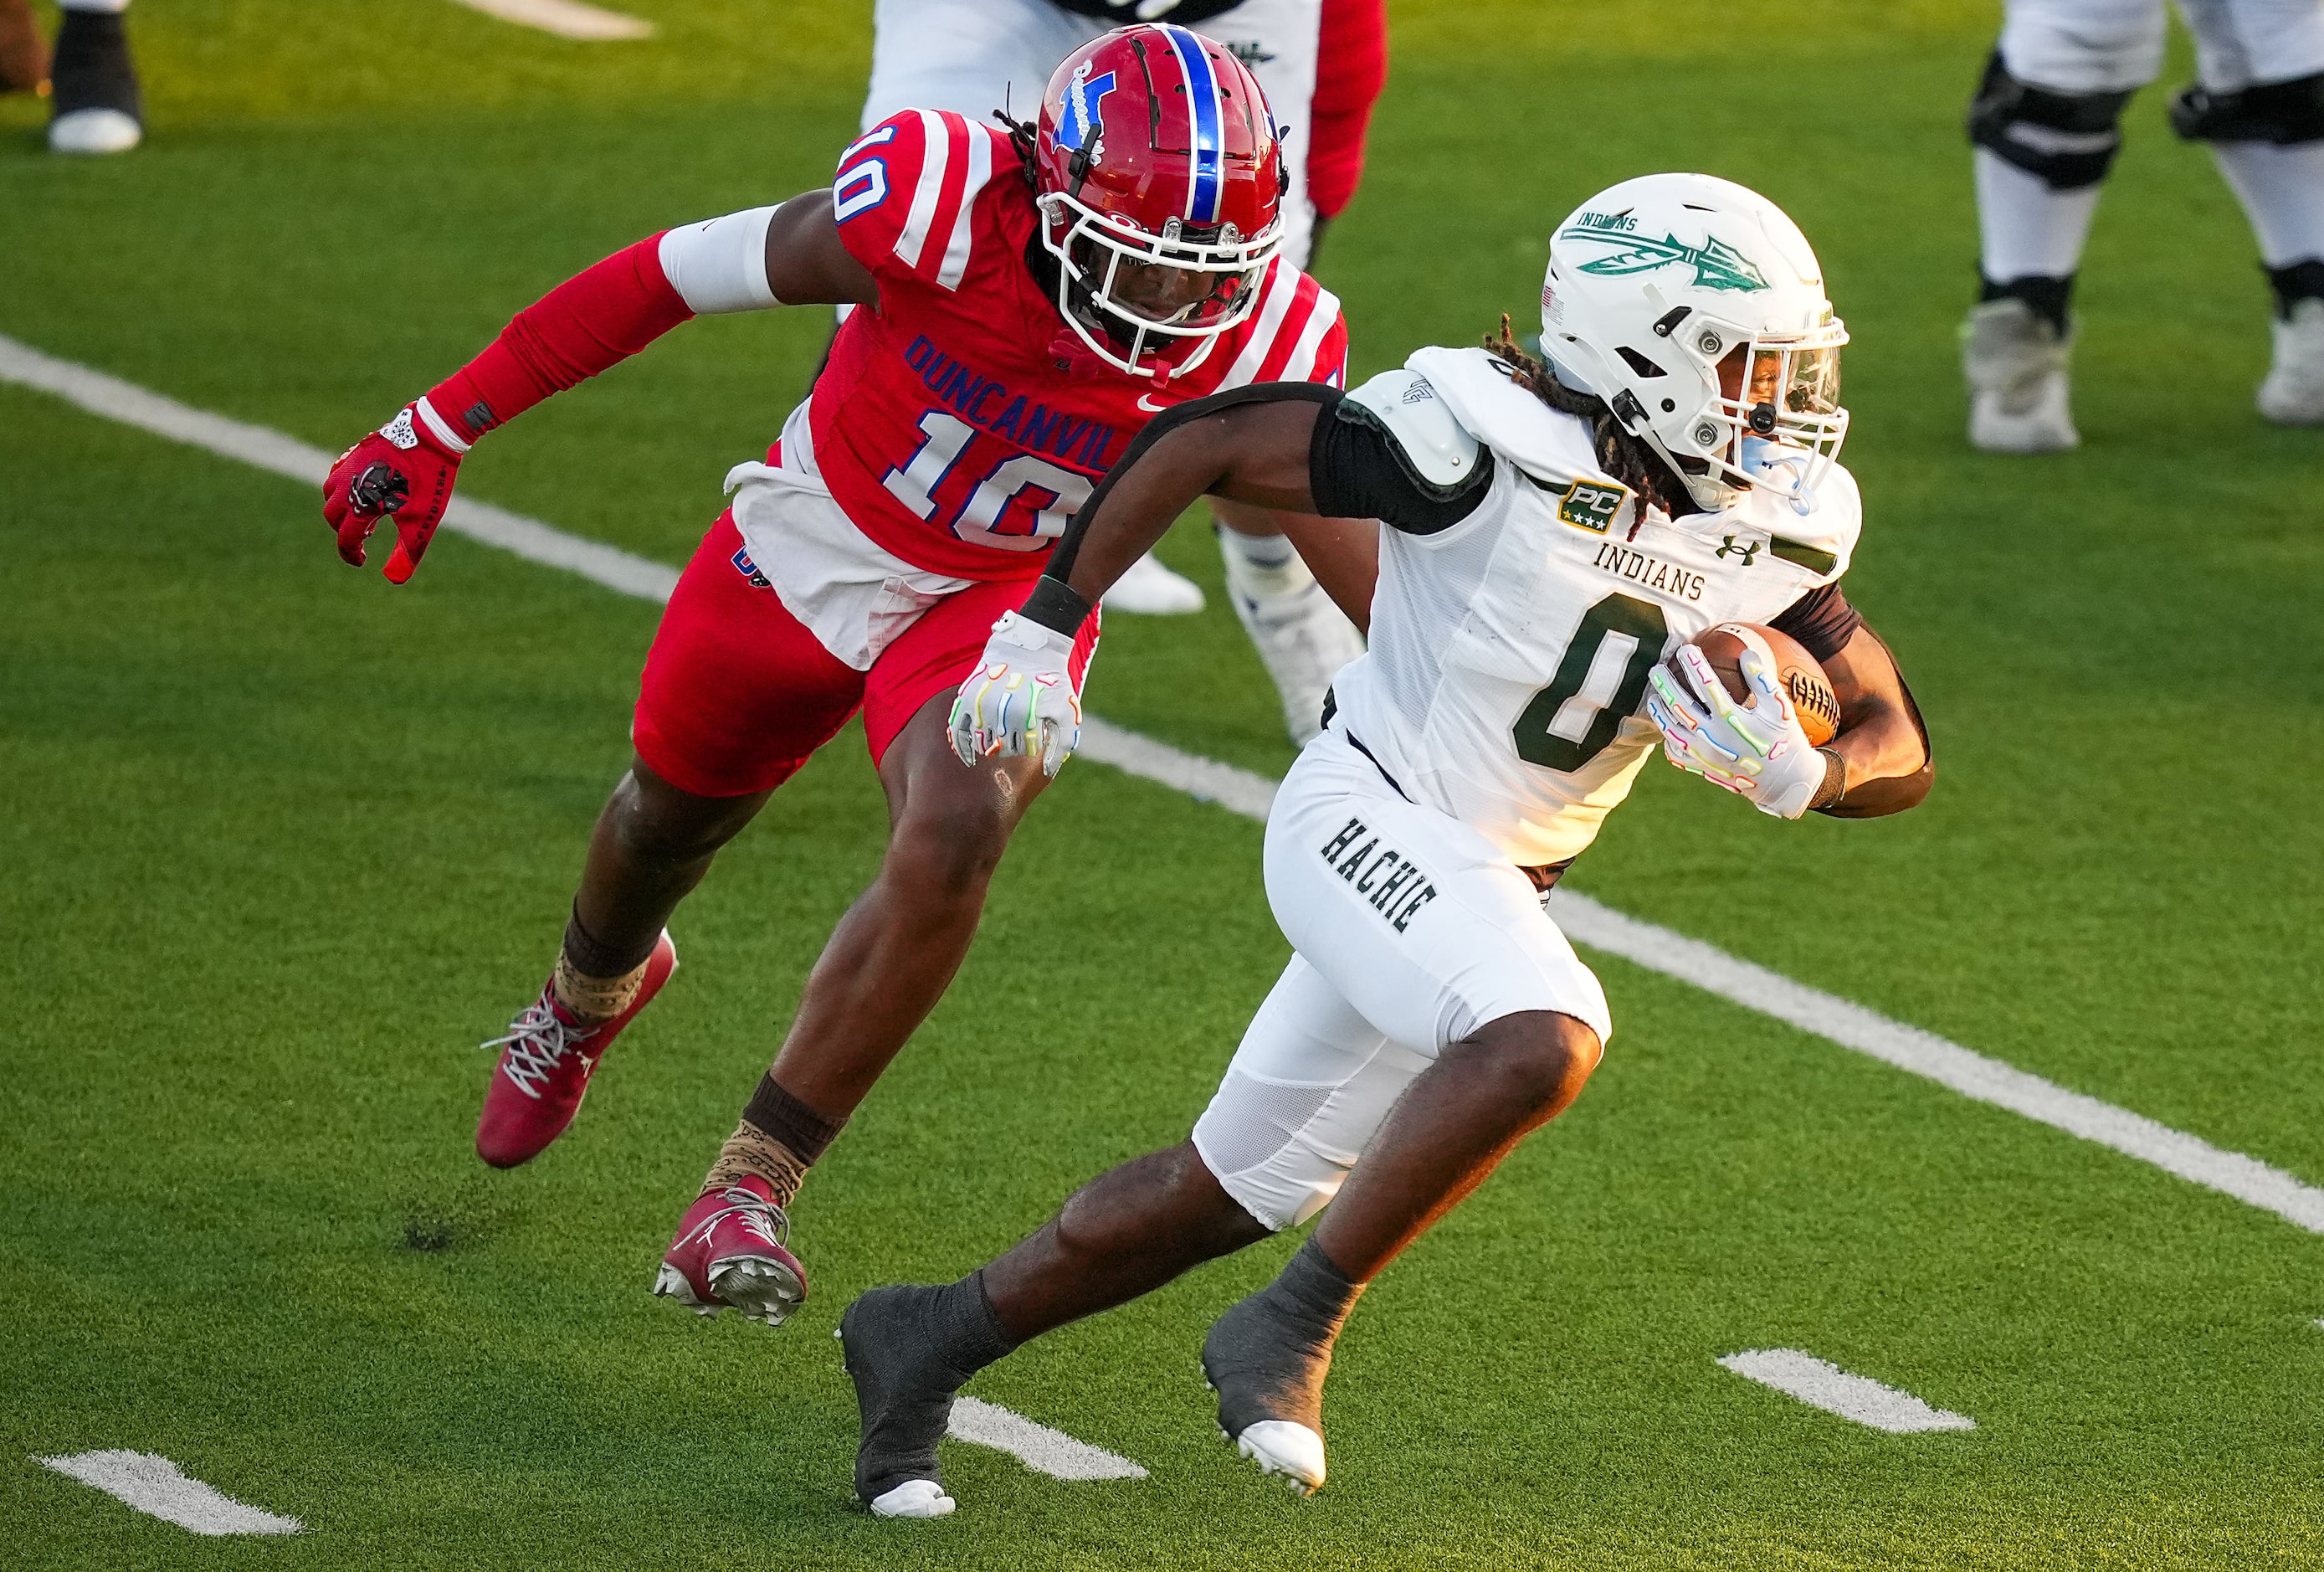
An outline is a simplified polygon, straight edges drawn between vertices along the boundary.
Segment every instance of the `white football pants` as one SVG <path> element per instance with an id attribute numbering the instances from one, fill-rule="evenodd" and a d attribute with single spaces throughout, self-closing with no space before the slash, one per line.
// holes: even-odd
<path id="1" fill-rule="evenodd" d="M 1999 47 L 2004 66 L 2018 80 L 2064 93 L 2126 92 L 2150 85 L 2162 69 L 2167 21 L 2164 0 L 2008 0 Z M 1975 154 L 1983 273 L 1992 280 L 2069 276 L 2078 270 L 2098 198 L 2098 186 L 2060 192 L 1981 147 Z M 2199 82 L 2215 95 L 2324 73 L 2324 0 L 2175 0 L 2195 42 Z M 2214 143 L 2214 156 L 2252 223 L 2262 258 L 2272 269 L 2324 254 L 2324 144 Z"/>
<path id="2" fill-rule="evenodd" d="M 1530 881 L 1481 835 L 1448 815 L 1406 800 L 1336 726 L 1308 744 L 1277 794 L 1267 826 L 1263 869 L 1271 910 L 1296 953 L 1254 1018 L 1192 1139 L 1204 1161 L 1232 1197 L 1263 1225 L 1279 1230 L 1307 1219 L 1331 1200 L 1406 1088 L 1445 1048 L 1509 1013 L 1549 1010 L 1582 1020 L 1605 1041 L 1612 1028 L 1602 988 L 1546 914 Z"/>
<path id="3" fill-rule="evenodd" d="M 2008 0 L 1999 47 L 2005 67 L 2023 82 L 2069 93 L 2130 91 L 2152 83 L 2162 70 L 2166 27 L 2165 0 Z M 2235 92 L 2257 83 L 2289 80 L 2324 72 L 2324 0 L 2175 0 L 2195 40 L 2199 81 L 2212 93 Z"/>
<path id="4" fill-rule="evenodd" d="M 1047 80 L 1066 55 L 1111 29 L 1107 22 L 1066 11 L 1045 0 L 876 0 L 873 65 L 861 127 L 865 131 L 905 107 L 953 110 L 982 123 L 1004 106 L 1019 119 L 1036 120 Z M 1305 156 L 1315 78 L 1322 0 L 1248 0 L 1197 25 L 1195 30 L 1229 46 L 1250 64 L 1278 125 L 1289 127 L 1284 144 L 1290 185 L 1283 201 L 1284 252 L 1296 266 L 1306 263 L 1314 215 L 1306 197 Z"/>

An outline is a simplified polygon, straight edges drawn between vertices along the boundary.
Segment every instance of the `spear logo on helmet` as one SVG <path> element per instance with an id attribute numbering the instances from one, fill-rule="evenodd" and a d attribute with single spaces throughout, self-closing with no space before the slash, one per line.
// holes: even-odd
<path id="1" fill-rule="evenodd" d="M 1602 275 L 1628 275 L 1676 264 L 1691 264 L 1696 269 L 1695 286 L 1715 290 L 1754 291 L 1770 287 L 1758 267 L 1737 249 L 1711 236 L 1703 247 L 1688 246 L 1671 235 L 1661 240 L 1579 226 L 1563 230 L 1558 238 L 1601 243 L 1617 247 L 1612 253 L 1579 265 L 1582 271 Z"/>

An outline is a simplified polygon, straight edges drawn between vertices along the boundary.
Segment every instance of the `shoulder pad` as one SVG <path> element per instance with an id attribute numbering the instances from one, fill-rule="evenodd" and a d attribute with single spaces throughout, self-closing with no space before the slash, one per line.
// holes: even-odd
<path id="1" fill-rule="evenodd" d="M 1451 487 L 1474 475 L 1480 455 L 1480 442 L 1456 420 L 1425 377 L 1408 368 L 1381 373 L 1348 394 L 1347 401 L 1364 407 L 1394 439 L 1422 479 L 1437 487 Z"/>
<path id="2" fill-rule="evenodd" d="M 1848 469 L 1834 464 L 1814 487 L 1812 504 L 1803 514 L 1795 503 L 1774 492 L 1756 490 L 1747 495 L 1729 514 L 1767 532 L 1771 555 L 1809 571 L 1821 585 L 1840 578 L 1848 570 L 1862 522 L 1860 492 Z"/>
<path id="3" fill-rule="evenodd" d="M 1588 428 L 1577 418 L 1554 410 L 1513 378 L 1505 365 L 1480 347 L 1458 349 L 1439 347 L 1419 349 L 1406 362 L 1407 370 L 1423 375 L 1464 430 L 1537 480 L 1562 487 L 1574 481 L 1600 476 Z"/>

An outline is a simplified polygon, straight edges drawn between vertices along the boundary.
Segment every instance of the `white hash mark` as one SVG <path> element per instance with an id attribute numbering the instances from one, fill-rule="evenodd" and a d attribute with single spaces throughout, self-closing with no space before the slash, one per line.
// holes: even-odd
<path id="1" fill-rule="evenodd" d="M 656 30 L 652 23 L 573 0 L 456 0 L 471 9 L 514 23 L 533 27 L 567 39 L 588 42 L 632 40 L 651 37 Z"/>
<path id="2" fill-rule="evenodd" d="M 1716 1362 L 1729 1370 L 1818 1409 L 1889 1433 L 1975 1429 L 1975 1422 L 1965 1415 L 1934 1408 L 1914 1395 L 1853 1373 L 1796 1349 L 1748 1351 L 1722 1357 Z"/>
<path id="3" fill-rule="evenodd" d="M 1003 1407 L 963 1395 L 955 1400 L 947 1431 L 949 1437 L 1008 1452 L 1033 1469 L 1060 1480 L 1081 1481 L 1146 1478 L 1148 1471 L 1134 1462 L 1028 1419 Z"/>
<path id="4" fill-rule="evenodd" d="M 300 1519 L 272 1513 L 237 1501 L 182 1473 L 172 1461 L 158 1455 L 119 1448 L 34 1458 L 37 1462 L 111 1495 L 134 1509 L 202 1536 L 297 1535 L 307 1530 Z"/>

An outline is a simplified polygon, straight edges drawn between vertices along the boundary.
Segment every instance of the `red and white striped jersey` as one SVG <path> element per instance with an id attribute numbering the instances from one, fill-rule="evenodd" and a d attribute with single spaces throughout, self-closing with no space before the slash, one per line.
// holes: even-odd
<path id="1" fill-rule="evenodd" d="M 950 112 L 908 109 L 880 124 L 844 153 L 833 187 L 841 239 L 879 282 L 879 300 L 851 313 L 809 399 L 816 467 L 849 518 L 881 548 L 927 571 L 981 580 L 1028 579 L 1041 573 L 1048 548 L 1143 425 L 1163 409 L 1222 390 L 1266 380 L 1345 384 L 1346 331 L 1337 298 L 1278 256 L 1264 278 L 1260 302 L 1249 319 L 1213 341 L 1191 343 L 1171 357 L 1185 369 L 1163 378 L 1130 375 L 1089 354 L 1065 327 L 1042 275 L 1032 185 L 1007 134 Z"/>

